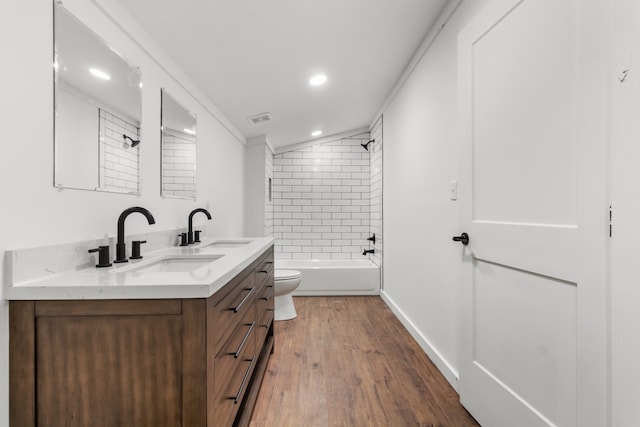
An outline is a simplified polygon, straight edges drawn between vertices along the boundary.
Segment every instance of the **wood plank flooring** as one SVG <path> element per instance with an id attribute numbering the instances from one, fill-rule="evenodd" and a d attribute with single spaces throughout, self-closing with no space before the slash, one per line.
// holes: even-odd
<path id="1" fill-rule="evenodd" d="M 316 426 L 365 427 L 373 426 L 396 427 L 412 426 L 439 427 L 469 427 L 478 425 L 459 403 L 459 397 L 382 300 L 376 297 L 294 297 L 298 316 L 295 320 L 275 322 L 275 351 L 270 360 L 249 427 L 303 427 Z"/>

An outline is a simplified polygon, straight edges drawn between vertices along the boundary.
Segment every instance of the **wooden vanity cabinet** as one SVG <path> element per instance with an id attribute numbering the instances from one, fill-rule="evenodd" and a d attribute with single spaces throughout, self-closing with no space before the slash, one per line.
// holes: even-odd
<path id="1" fill-rule="evenodd" d="M 10 426 L 194 426 L 247 426 L 273 345 L 273 323 L 260 317 L 269 305 L 273 308 L 273 298 L 264 301 L 265 289 L 273 286 L 273 273 L 261 273 L 269 262 L 274 263 L 272 248 L 208 299 L 10 301 Z"/>

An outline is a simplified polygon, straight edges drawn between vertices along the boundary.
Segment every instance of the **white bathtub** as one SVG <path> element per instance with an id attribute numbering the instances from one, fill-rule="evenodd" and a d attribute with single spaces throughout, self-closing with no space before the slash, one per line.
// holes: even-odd
<path id="1" fill-rule="evenodd" d="M 293 295 L 317 295 L 378 295 L 380 291 L 380 270 L 378 266 L 369 260 L 279 260 L 275 259 L 275 269 L 288 269 L 300 271 L 302 275 L 302 280 L 300 285 Z"/>

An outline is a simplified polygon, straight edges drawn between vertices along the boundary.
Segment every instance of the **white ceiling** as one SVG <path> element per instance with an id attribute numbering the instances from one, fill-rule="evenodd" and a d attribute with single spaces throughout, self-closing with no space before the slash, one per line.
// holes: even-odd
<path id="1" fill-rule="evenodd" d="M 275 148 L 310 140 L 312 130 L 321 129 L 324 137 L 369 125 L 380 108 L 407 64 L 448 0 L 191 0 L 169 1 L 147 0 L 118 0 L 246 137 L 266 135 Z M 266 112 L 271 113 L 272 122 L 256 125 L 250 124 L 247 117 Z M 328 82 L 322 87 L 311 87 L 308 83 L 310 76 L 321 72 L 328 76 Z"/>

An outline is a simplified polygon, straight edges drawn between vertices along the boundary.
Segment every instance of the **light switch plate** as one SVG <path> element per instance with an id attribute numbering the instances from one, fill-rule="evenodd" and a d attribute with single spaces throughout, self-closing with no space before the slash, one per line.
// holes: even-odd
<path id="1" fill-rule="evenodd" d="M 458 194 L 457 187 L 457 181 L 453 180 L 450 184 L 450 199 L 453 201 L 457 200 L 457 192 Z"/>

